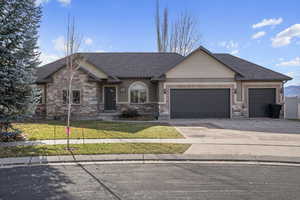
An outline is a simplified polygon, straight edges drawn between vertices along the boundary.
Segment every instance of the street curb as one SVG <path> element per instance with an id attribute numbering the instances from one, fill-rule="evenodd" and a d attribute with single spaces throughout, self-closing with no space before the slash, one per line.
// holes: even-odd
<path id="1" fill-rule="evenodd" d="M 0 159 L 0 167 L 17 166 L 32 166 L 39 165 L 56 164 L 79 163 L 112 163 L 122 163 L 124 164 L 132 162 L 148 163 L 155 162 L 181 162 L 185 163 L 190 162 L 231 162 L 239 164 L 252 162 L 259 163 L 287 164 L 296 165 L 300 165 L 300 157 L 285 157 L 263 156 L 252 156 L 246 155 L 242 156 L 240 155 L 236 156 L 230 155 L 203 155 L 199 156 L 189 155 L 178 155 L 166 154 L 162 155 L 146 154 L 134 154 L 118 155 L 114 154 L 112 155 L 83 155 L 65 156 L 50 156 L 46 159 L 42 159 L 38 156 L 34 157 L 7 158 L 6 157 L 7 163 L 4 159 Z M 16 159 L 15 162 L 8 160 L 10 159 Z M 103 158 L 94 158 L 99 156 Z M 58 158 L 62 157 L 62 159 Z"/>

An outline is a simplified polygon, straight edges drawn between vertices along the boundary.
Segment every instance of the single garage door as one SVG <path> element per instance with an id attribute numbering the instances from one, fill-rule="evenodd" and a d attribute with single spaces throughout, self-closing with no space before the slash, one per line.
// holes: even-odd
<path id="1" fill-rule="evenodd" d="M 248 96 L 249 94 L 249 117 L 270 117 L 270 113 L 269 104 L 273 104 L 276 103 L 276 89 L 274 88 L 250 88 L 249 91 Z"/>
<path id="2" fill-rule="evenodd" d="M 230 89 L 171 89 L 170 94 L 170 100 L 171 118 L 230 118 Z"/>

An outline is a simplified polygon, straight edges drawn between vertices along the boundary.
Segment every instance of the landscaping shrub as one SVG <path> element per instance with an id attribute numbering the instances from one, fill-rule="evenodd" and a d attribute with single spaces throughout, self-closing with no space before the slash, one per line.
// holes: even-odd
<path id="1" fill-rule="evenodd" d="M 0 142 L 7 142 L 20 141 L 24 141 L 26 138 L 24 134 L 22 134 L 22 132 L 17 129 L 13 128 L 11 124 L 8 122 L 1 122 L 0 125 Z"/>
<path id="2" fill-rule="evenodd" d="M 23 135 L 20 131 L 16 131 L 14 132 L 4 132 L 0 133 L 0 142 L 9 142 L 20 141 L 24 141 L 26 139 L 25 135 Z"/>
<path id="3" fill-rule="evenodd" d="M 127 108 L 123 110 L 121 116 L 123 118 L 131 118 L 138 117 L 139 115 L 138 111 L 136 110 L 138 109 L 132 108 Z"/>

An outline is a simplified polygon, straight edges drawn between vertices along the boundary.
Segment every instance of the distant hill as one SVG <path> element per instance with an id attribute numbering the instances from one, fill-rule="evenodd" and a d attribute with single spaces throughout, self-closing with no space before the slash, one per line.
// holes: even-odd
<path id="1" fill-rule="evenodd" d="M 287 96 L 299 96 L 300 98 L 300 85 L 296 86 L 298 85 L 290 85 L 292 86 L 285 87 L 284 92 L 286 97 Z"/>

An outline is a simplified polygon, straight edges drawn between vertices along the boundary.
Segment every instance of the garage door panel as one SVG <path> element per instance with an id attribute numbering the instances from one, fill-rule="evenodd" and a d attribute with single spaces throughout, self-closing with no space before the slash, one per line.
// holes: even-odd
<path id="1" fill-rule="evenodd" d="M 230 118 L 230 89 L 171 89 L 171 118 Z"/>
<path id="2" fill-rule="evenodd" d="M 269 105 L 272 104 L 276 103 L 276 89 L 274 88 L 250 88 L 248 93 L 249 97 L 249 117 L 269 117 L 270 115 L 270 110 Z"/>

